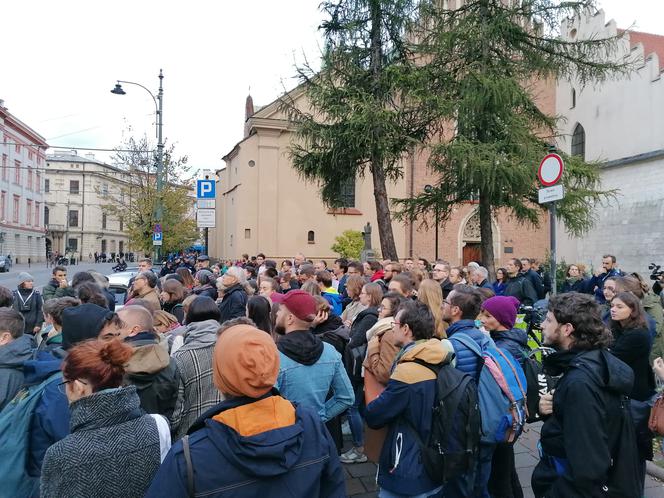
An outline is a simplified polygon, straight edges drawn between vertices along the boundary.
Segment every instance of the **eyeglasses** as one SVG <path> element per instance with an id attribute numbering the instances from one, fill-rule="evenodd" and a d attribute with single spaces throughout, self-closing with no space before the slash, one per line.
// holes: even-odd
<path id="1" fill-rule="evenodd" d="M 67 384 L 72 382 L 77 381 L 85 385 L 88 385 L 88 383 L 79 379 L 70 379 L 72 380 L 67 380 L 62 382 L 57 385 L 58 389 L 62 394 L 66 394 L 66 386 Z"/>
<path id="2" fill-rule="evenodd" d="M 452 304 L 449 300 L 445 299 L 443 300 L 443 304 L 446 304 L 452 306 Z"/>

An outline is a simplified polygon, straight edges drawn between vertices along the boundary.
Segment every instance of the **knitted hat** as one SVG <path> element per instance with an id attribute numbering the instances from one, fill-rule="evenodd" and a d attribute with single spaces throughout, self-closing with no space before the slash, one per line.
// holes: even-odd
<path id="1" fill-rule="evenodd" d="M 317 312 L 316 302 L 311 294 L 301 290 L 293 290 L 286 294 L 281 303 L 282 306 L 286 306 L 291 313 L 301 320 L 310 322 L 314 319 Z"/>
<path id="2" fill-rule="evenodd" d="M 65 308 L 62 313 L 62 346 L 66 350 L 80 342 L 90 339 L 95 339 L 99 334 L 104 324 L 107 316 L 114 314 L 106 308 L 90 303 L 87 303 L 77 306 Z"/>
<path id="3" fill-rule="evenodd" d="M 218 339 L 215 346 L 213 356 L 213 382 L 222 393 L 237 397 L 242 396 L 257 398 L 267 393 L 275 384 L 279 370 L 279 354 L 273 339 L 270 335 L 250 325 L 236 325 L 225 330 Z"/>
<path id="4" fill-rule="evenodd" d="M 513 329 L 516 319 L 517 311 L 520 305 L 519 300 L 512 296 L 495 296 L 485 300 L 482 304 L 481 309 L 485 310 L 489 313 L 502 325 L 508 329 Z"/>
<path id="5" fill-rule="evenodd" d="M 34 281 L 34 279 L 29 273 L 25 272 L 20 272 L 18 276 L 18 284 L 20 285 L 28 281 Z"/>
<path id="6" fill-rule="evenodd" d="M 210 281 L 214 279 L 214 275 L 211 271 L 204 269 L 199 271 L 195 274 L 195 278 L 199 281 L 201 285 L 205 285 L 209 283 L 214 283 Z"/>

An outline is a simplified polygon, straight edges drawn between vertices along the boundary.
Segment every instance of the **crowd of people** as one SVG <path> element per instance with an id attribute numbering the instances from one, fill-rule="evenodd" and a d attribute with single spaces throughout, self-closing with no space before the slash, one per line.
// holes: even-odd
<path id="1" fill-rule="evenodd" d="M 519 498 L 524 495 L 515 466 L 513 446 L 527 420 L 541 420 L 540 460 L 531 478 L 536 497 L 643 496 L 646 460 L 653 458 L 652 434 L 643 429 L 659 377 L 664 377 L 662 300 L 639 275 L 620 272 L 614 255 L 605 255 L 600 272 L 586 277 L 582 265 L 570 265 L 561 293 L 552 294 L 551 279 L 534 258 L 509 259 L 491 282 L 488 269 L 475 262 L 457 267 L 444 260 L 407 259 L 403 261 L 309 261 L 302 253 L 279 263 L 262 255 L 214 264 L 207 255 L 172 258 L 158 271 L 147 257 L 140 260 L 123 307 L 117 310 L 105 276 L 93 271 L 76 272 L 69 283 L 66 267 L 54 266 L 52 279 L 38 292 L 30 275 L 21 271 L 16 291 L 0 287 L 0 452 L 5 464 L 0 465 L 0 496 L 315 496 L 346 496 L 341 465 L 377 461 L 379 497 L 474 497 Z M 516 324 L 521 307 L 544 303 L 547 314 L 541 326 L 541 343 L 550 350 L 533 352 L 527 332 Z M 531 395 L 530 370 L 556 384 L 543 392 L 536 383 L 536 413 L 527 413 L 526 397 Z M 506 396 L 508 412 L 494 414 Z M 344 432 L 353 444 L 344 452 Z M 500 423 L 489 432 L 485 428 L 496 419 Z"/>

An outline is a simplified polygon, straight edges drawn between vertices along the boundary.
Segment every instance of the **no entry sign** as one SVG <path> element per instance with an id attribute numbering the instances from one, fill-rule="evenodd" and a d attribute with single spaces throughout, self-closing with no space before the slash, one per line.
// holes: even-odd
<path id="1" fill-rule="evenodd" d="M 538 177 L 540 182 L 543 186 L 548 187 L 555 185 L 561 178 L 564 170 L 564 166 L 562 158 L 556 154 L 552 153 L 545 156 L 541 162 L 538 171 Z"/>

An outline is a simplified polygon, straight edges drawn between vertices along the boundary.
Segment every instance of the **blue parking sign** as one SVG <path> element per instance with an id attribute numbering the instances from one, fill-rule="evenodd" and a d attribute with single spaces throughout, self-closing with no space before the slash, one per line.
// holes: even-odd
<path id="1" fill-rule="evenodd" d="M 216 190 L 215 180 L 209 180 L 197 180 L 197 184 L 196 193 L 197 199 L 214 199 L 216 194 L 215 190 Z"/>

